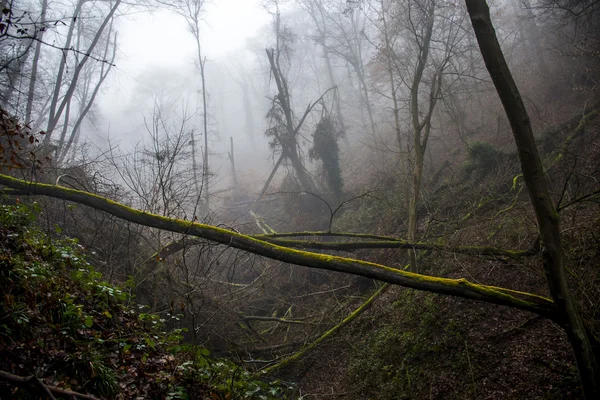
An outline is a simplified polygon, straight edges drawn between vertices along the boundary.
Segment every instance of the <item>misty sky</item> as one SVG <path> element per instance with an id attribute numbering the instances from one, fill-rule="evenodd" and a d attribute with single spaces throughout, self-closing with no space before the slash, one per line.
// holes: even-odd
<path id="1" fill-rule="evenodd" d="M 116 66 L 108 77 L 104 93 L 97 103 L 102 117 L 94 128 L 88 132 L 88 138 L 102 149 L 108 149 L 108 136 L 112 147 L 116 146 L 122 151 L 129 151 L 142 140 L 146 142 L 150 140 L 143 121 L 152 113 L 149 109 L 153 88 L 157 86 L 176 86 L 189 80 L 189 87 L 200 87 L 199 74 L 196 68 L 197 58 L 195 43 L 192 35 L 187 29 L 183 17 L 164 10 L 151 13 L 140 12 L 118 18 L 119 42 Z M 201 37 L 204 55 L 207 59 L 207 80 L 227 78 L 227 72 L 219 70 L 221 77 L 216 76 L 214 70 L 220 62 L 246 47 L 248 38 L 252 37 L 272 19 L 261 5 L 261 0 L 213 0 L 205 9 L 205 23 L 202 28 Z M 253 161 L 244 168 L 249 173 L 262 175 L 270 163 L 266 145 L 260 148 L 261 157 L 243 141 L 248 140 L 244 132 L 235 131 L 224 134 L 212 135 L 210 150 L 212 154 L 211 168 L 219 175 L 229 172 L 229 162 L 226 155 L 229 149 L 229 134 L 240 133 L 235 157 L 243 169 L 246 152 L 252 150 Z M 181 105 L 186 101 L 190 109 L 199 108 L 198 104 L 189 103 L 189 95 L 182 94 Z M 228 180 L 221 177 L 215 181 L 216 185 L 228 184 Z M 208 94 L 215 100 L 224 94 L 212 92 Z M 215 112 L 216 102 L 210 102 L 211 112 Z M 195 126 L 202 126 L 198 114 Z M 242 111 L 233 112 L 241 118 Z M 212 124 L 211 133 L 217 128 Z M 163 82 L 150 82 L 157 79 Z"/>
<path id="2" fill-rule="evenodd" d="M 140 73 L 158 68 L 172 69 L 174 73 L 188 70 L 193 67 L 195 60 L 195 45 L 192 36 L 187 29 L 182 17 L 166 11 L 160 11 L 152 13 L 138 13 L 119 19 L 119 54 L 115 69 L 109 79 L 107 91 L 99 103 L 104 114 L 110 120 L 111 115 L 116 115 L 126 104 L 136 83 L 136 78 Z M 204 55 L 210 60 L 214 61 L 243 47 L 247 39 L 255 34 L 260 28 L 270 20 L 270 15 L 260 6 L 261 0 L 218 0 L 207 4 L 202 39 Z"/>

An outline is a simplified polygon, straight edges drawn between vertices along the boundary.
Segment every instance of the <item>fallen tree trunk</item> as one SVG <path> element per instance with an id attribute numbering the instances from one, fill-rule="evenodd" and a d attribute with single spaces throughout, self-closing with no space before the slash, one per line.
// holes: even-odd
<path id="1" fill-rule="evenodd" d="M 508 289 L 472 283 L 465 279 L 454 279 L 435 277 L 403 271 L 383 265 L 359 260 L 292 249 L 270 243 L 233 231 L 205 224 L 165 217 L 140 211 L 103 197 L 82 191 L 57 186 L 25 181 L 0 174 L 0 184 L 24 192 L 52 197 L 83 204 L 131 222 L 150 227 L 199 237 L 286 263 L 362 276 L 406 287 L 517 308 L 538 314 L 551 319 L 555 318 L 555 308 L 552 301 L 542 296 Z"/>

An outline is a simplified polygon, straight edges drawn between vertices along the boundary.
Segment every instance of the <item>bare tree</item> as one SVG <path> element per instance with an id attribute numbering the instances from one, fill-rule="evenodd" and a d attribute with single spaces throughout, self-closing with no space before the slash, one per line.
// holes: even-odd
<path id="1" fill-rule="evenodd" d="M 282 65 L 282 58 L 289 61 L 292 50 L 293 34 L 282 22 L 278 2 L 274 1 L 274 7 L 273 20 L 275 35 L 275 47 L 265 50 L 269 61 L 271 77 L 276 83 L 277 93 L 272 100 L 271 107 L 267 114 L 270 121 L 270 126 L 265 133 L 271 140 L 270 144 L 273 149 L 281 152 L 280 156 L 264 186 L 259 196 L 259 201 L 266 191 L 278 168 L 284 160 L 288 160 L 291 164 L 303 190 L 309 192 L 314 192 L 316 188 L 311 176 L 306 169 L 299 153 L 300 147 L 298 139 L 306 119 L 316 105 L 320 103 L 329 90 L 324 93 L 315 102 L 309 103 L 306 109 L 298 121 L 296 121 L 292 106 L 290 92 Z"/>
<path id="2" fill-rule="evenodd" d="M 209 176 L 210 178 L 208 135 L 208 95 L 206 85 L 206 77 L 205 70 L 207 59 L 203 52 L 201 41 L 201 24 L 204 12 L 205 0 L 159 0 L 159 2 L 185 19 L 188 29 L 194 38 L 196 49 L 196 61 L 200 76 L 201 84 L 203 131 L 204 140 L 202 176 L 202 187 L 204 198 L 204 205 L 207 210 L 209 209 L 210 197 Z"/>
<path id="3" fill-rule="evenodd" d="M 109 161 L 118 173 L 120 178 L 131 194 L 135 195 L 135 204 L 143 210 L 161 215 L 182 218 L 195 214 L 199 193 L 194 193 L 192 161 L 192 154 L 190 150 L 190 131 L 194 129 L 190 125 L 190 121 L 193 116 L 188 114 L 184 108 L 180 115 L 175 115 L 161 103 L 159 98 L 155 100 L 151 114 L 144 119 L 146 131 L 149 137 L 149 145 L 144 140 L 138 144 L 133 152 L 129 154 L 111 150 L 112 154 Z"/>
<path id="4" fill-rule="evenodd" d="M 298 0 L 299 4 L 308 12 L 314 24 L 318 34 L 313 39 L 321 46 L 329 80 L 329 86 L 336 88 L 337 95 L 335 99 L 335 107 L 338 124 L 344 138 L 347 138 L 346 133 L 346 128 L 343 115 L 341 110 L 340 91 L 333 69 L 330 54 L 330 50 L 327 46 L 327 42 L 329 34 L 326 19 L 326 10 L 321 0 Z"/>
<path id="5" fill-rule="evenodd" d="M 575 354 L 585 396 L 588 400 L 600 397 L 600 363 L 598 350 L 593 347 L 598 345 L 582 319 L 575 300 L 568 286 L 563 257 L 560 228 L 560 219 L 549 192 L 543 166 L 540 159 L 528 114 L 517 87 L 503 55 L 492 24 L 486 0 L 467 0 L 466 4 L 482 55 L 503 105 L 511 126 L 518 151 L 522 171 L 539 227 L 540 238 L 543 245 L 543 264 L 549 288 L 559 314 L 557 319 L 565 331 Z"/>
<path id="6" fill-rule="evenodd" d="M 321 44 L 329 54 L 333 55 L 347 63 L 349 76 L 354 74 L 358 82 L 358 90 L 360 103 L 359 110 L 364 126 L 372 136 L 377 132 L 372 103 L 369 92 L 368 71 L 366 66 L 369 55 L 366 48 L 367 38 L 365 31 L 366 20 L 365 15 L 361 10 L 351 4 L 345 2 L 333 1 L 327 6 L 323 0 L 313 3 L 315 10 L 315 16 L 321 18 L 320 26 L 327 27 L 327 31 L 321 30 L 323 40 Z M 366 109 L 366 119 L 364 113 Z"/>
<path id="7" fill-rule="evenodd" d="M 81 12 L 86 0 L 78 0 L 75 8 L 74 13 L 65 41 L 63 48 L 63 53 L 54 85 L 53 93 L 49 108 L 48 120 L 46 128 L 47 133 L 44 140 L 46 144 L 50 143 L 53 133 L 60 121 L 75 92 L 81 74 L 94 51 L 104 34 L 104 31 L 111 21 L 122 0 L 115 0 L 115 2 L 110 4 L 110 8 L 95 33 L 90 43 L 87 47 L 81 59 L 76 59 L 76 67 L 68 83 L 65 82 L 67 88 L 63 93 L 63 82 L 68 59 L 67 54 L 72 46 L 77 19 Z"/>
<path id="8" fill-rule="evenodd" d="M 38 69 L 43 37 L 45 29 L 37 33 L 37 41 L 32 62 L 31 73 L 28 92 L 27 95 L 27 102 L 25 114 L 25 122 L 30 124 L 34 97 L 35 99 L 35 89 L 37 78 Z M 46 18 L 48 4 L 48 0 L 42 0 L 40 20 L 40 24 L 44 26 Z"/>
<path id="9" fill-rule="evenodd" d="M 26 91 L 21 88 L 26 84 L 24 79 L 31 50 L 39 46 L 45 31 L 49 28 L 46 24 L 47 2 L 41 4 L 40 15 L 35 14 L 39 10 L 31 9 L 22 9 L 19 4 L 9 0 L 2 0 L 2 13 L 0 13 L 0 67 L 1 79 L 0 102 L 5 109 L 17 112 L 20 105 L 18 100 L 14 99 L 13 93 L 19 99 L 21 93 Z M 34 65 L 37 59 L 34 55 Z"/>
<path id="10" fill-rule="evenodd" d="M 391 22 L 385 17 L 384 4 L 380 3 L 380 11 L 383 16 L 381 30 L 385 54 L 384 61 L 388 71 L 394 108 L 395 129 L 399 146 L 403 144 L 400 127 L 398 99 L 401 89 L 395 85 L 397 79 L 405 88 L 409 113 L 410 137 L 406 143 L 406 150 L 411 178 L 408 206 L 408 225 L 407 238 L 411 241 L 417 240 L 418 222 L 418 210 L 421 193 L 425 156 L 432 129 L 432 120 L 438 101 L 451 86 L 451 82 L 444 84 L 444 76 L 448 69 L 452 67 L 451 58 L 456 53 L 456 48 L 464 36 L 464 30 L 461 25 L 463 19 L 460 9 L 435 0 L 398 2 L 394 20 L 396 25 L 394 35 L 390 29 Z M 416 253 L 410 251 L 411 270 L 416 271 Z M 403 54 L 401 58 L 395 54 Z"/>

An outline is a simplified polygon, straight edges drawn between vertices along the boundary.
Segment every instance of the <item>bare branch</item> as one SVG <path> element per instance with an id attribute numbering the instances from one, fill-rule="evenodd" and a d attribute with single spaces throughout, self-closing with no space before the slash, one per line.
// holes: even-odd
<path id="1" fill-rule="evenodd" d="M 556 317 L 554 303 L 543 296 L 502 288 L 472 283 L 465 279 L 454 279 L 435 277 L 403 271 L 384 265 L 353 259 L 286 248 L 233 231 L 199 223 L 164 217 L 136 210 L 122 204 L 94 194 L 72 189 L 21 180 L 0 174 L 0 184 L 19 190 L 62 199 L 86 205 L 134 223 L 169 231 L 195 236 L 286 263 L 362 276 L 406 287 L 512 307 L 532 312 L 552 319 Z"/>

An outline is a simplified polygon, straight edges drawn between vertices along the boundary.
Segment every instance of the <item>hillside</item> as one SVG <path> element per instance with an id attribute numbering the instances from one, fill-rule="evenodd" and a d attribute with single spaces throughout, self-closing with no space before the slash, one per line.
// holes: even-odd
<path id="1" fill-rule="evenodd" d="M 55 398 L 152 399 L 284 399 L 291 389 L 277 382 L 266 383 L 252 378 L 248 371 L 228 360 L 212 358 L 208 349 L 187 344 L 183 339 L 186 329 L 166 330 L 172 323 L 154 313 L 146 312 L 147 306 L 135 304 L 128 286 L 118 287 L 104 280 L 85 259 L 85 249 L 74 239 L 54 239 L 35 224 L 41 209 L 35 202 L 30 205 L 0 205 L 0 290 L 3 300 L 0 309 L 0 399 L 33 399 L 50 397 L 50 392 Z M 180 316 L 171 314 L 169 318 L 178 321 Z"/>
<path id="2" fill-rule="evenodd" d="M 575 359 L 565 334 L 555 323 L 532 314 L 498 306 L 394 287 L 379 298 L 372 307 L 343 331 L 282 376 L 300 377 L 299 386 L 320 399 L 334 394 L 339 399 L 578 399 L 582 398 Z M 532 212 L 512 155 L 491 147 L 497 156 L 496 160 L 472 158 L 456 166 L 454 177 L 429 189 L 434 193 L 427 207 L 432 216 L 428 227 L 423 227 L 427 240 L 452 245 L 466 242 L 503 248 L 527 250 L 538 246 Z M 584 308 L 585 318 L 596 334 L 600 331 L 598 319 L 600 249 L 598 239 L 600 216 L 595 178 L 599 172 L 600 126 L 593 107 L 591 113 L 565 118 L 538 136 L 556 204 L 564 206 L 560 210 L 565 234 L 564 244 L 571 286 Z M 547 296 L 548 288 L 536 249 L 530 256 L 514 260 L 502 260 L 483 257 L 467 257 L 438 252 L 425 253 L 420 263 L 427 274 L 449 277 L 466 277 L 470 280 Z M 390 265 L 401 254 L 378 254 Z M 384 213 L 380 221 L 393 220 L 393 216 Z M 354 216 L 369 210 L 358 208 Z M 466 168 L 476 172 L 465 177 Z M 382 229 L 382 225 L 372 225 L 371 229 Z"/>

